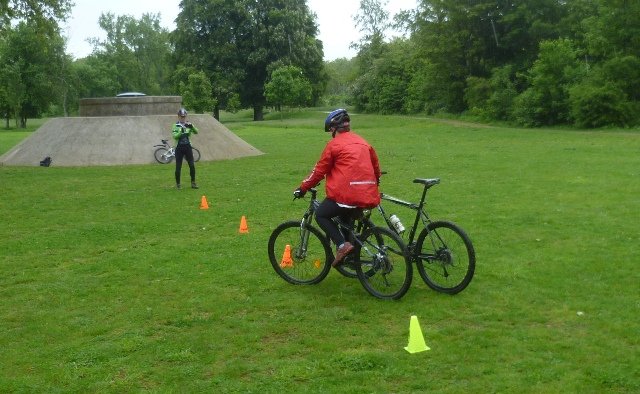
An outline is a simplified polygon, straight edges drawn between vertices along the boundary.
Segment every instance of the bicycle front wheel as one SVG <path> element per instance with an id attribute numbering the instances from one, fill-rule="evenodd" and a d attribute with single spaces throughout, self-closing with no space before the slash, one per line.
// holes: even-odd
<path id="1" fill-rule="evenodd" d="M 358 277 L 364 288 L 373 296 L 383 299 L 400 299 L 409 289 L 412 279 L 412 265 L 407 257 L 405 245 L 399 236 L 387 228 L 373 227 L 366 230 L 361 237 L 362 246 L 358 245 L 354 253 L 356 260 L 355 266 Z"/>
<path id="2" fill-rule="evenodd" d="M 198 162 L 200 160 L 201 156 L 200 151 L 197 149 L 193 147 L 192 148 L 193 155 L 194 161 L 194 162 Z"/>
<path id="3" fill-rule="evenodd" d="M 303 228 L 300 221 L 289 221 L 279 225 L 272 233 L 268 242 L 268 253 L 271 264 L 278 275 L 288 282 L 294 284 L 316 284 L 322 281 L 328 274 L 331 268 L 332 255 L 330 247 L 326 239 L 318 229 L 310 225 Z"/>
<path id="4" fill-rule="evenodd" d="M 165 148 L 159 148 L 155 150 L 154 155 L 156 161 L 161 164 L 167 164 L 171 161 L 173 157 L 169 155 L 169 150 Z"/>
<path id="5" fill-rule="evenodd" d="M 431 288 L 439 292 L 450 294 L 457 294 L 466 288 L 472 279 L 475 269 L 475 252 L 471 241 L 467 234 L 456 224 L 446 221 L 430 222 L 424 230 L 420 233 L 416 243 L 416 254 L 415 258 L 417 269 L 425 283 Z"/>

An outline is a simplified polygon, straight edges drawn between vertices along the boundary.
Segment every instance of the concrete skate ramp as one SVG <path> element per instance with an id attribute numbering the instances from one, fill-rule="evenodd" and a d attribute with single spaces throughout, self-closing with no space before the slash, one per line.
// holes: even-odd
<path id="1" fill-rule="evenodd" d="M 153 154 L 155 145 L 161 143 L 161 139 L 168 139 L 173 146 L 175 143 L 171 135 L 171 128 L 178 118 L 174 115 L 149 115 L 143 116 L 68 117 L 51 119 L 26 139 L 0 157 L 0 165 L 15 166 L 39 166 L 40 161 L 49 155 L 52 159 L 52 166 L 100 166 L 156 163 Z M 200 132 L 191 138 L 192 145 L 201 151 L 201 161 L 223 160 L 263 154 L 238 137 L 210 115 L 189 115 L 188 120 L 195 124 Z"/>

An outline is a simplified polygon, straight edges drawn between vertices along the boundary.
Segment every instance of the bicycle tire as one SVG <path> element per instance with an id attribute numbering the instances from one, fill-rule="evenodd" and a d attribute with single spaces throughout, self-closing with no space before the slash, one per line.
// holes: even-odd
<path id="1" fill-rule="evenodd" d="M 308 285 L 320 283 L 328 274 L 331 268 L 332 254 L 329 244 L 321 231 L 310 225 L 302 229 L 300 221 L 287 221 L 276 227 L 270 236 L 268 243 L 268 253 L 271 264 L 276 273 L 286 281 L 292 284 L 301 285 Z M 303 230 L 305 231 L 308 236 L 306 251 L 302 251 L 302 244 Z M 290 260 L 288 264 L 285 260 L 286 246 L 290 246 Z"/>
<path id="2" fill-rule="evenodd" d="M 411 284 L 413 274 L 411 261 L 407 258 L 406 248 L 403 241 L 397 234 L 386 228 L 378 227 L 371 227 L 364 231 L 360 239 L 363 245 L 357 245 L 354 254 L 356 258 L 356 271 L 359 279 L 365 290 L 375 297 L 382 299 L 399 299 L 406 294 Z"/>
<path id="3" fill-rule="evenodd" d="M 200 160 L 201 156 L 200 151 L 196 148 L 192 147 L 194 162 L 198 162 Z"/>
<path id="4" fill-rule="evenodd" d="M 357 272 L 352 262 L 351 255 L 350 253 L 350 255 L 346 256 L 344 260 L 344 263 L 336 267 L 336 270 L 342 275 L 348 278 L 349 278 L 353 279 L 358 278 Z M 332 259 L 334 258 L 336 257 L 332 257 Z"/>
<path id="5" fill-rule="evenodd" d="M 157 162 L 161 164 L 166 164 L 170 163 L 173 159 L 173 156 L 167 157 L 166 153 L 170 151 L 169 150 L 163 147 L 159 148 L 154 151 L 154 157 Z"/>
<path id="6" fill-rule="evenodd" d="M 422 230 L 417 239 L 414 259 L 419 273 L 425 283 L 432 289 L 442 293 L 451 294 L 457 294 L 466 288 L 472 280 L 475 270 L 475 253 L 473 245 L 468 235 L 457 224 L 447 221 L 436 221 L 428 224 L 426 228 Z"/>

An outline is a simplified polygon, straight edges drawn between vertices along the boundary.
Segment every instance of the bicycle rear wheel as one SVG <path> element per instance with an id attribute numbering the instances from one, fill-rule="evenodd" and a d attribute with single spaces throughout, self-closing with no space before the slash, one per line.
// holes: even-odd
<path id="1" fill-rule="evenodd" d="M 155 160 L 161 164 L 167 164 L 172 161 L 173 157 L 174 156 L 169 156 L 169 150 L 165 148 L 159 148 L 155 150 L 154 154 Z"/>
<path id="2" fill-rule="evenodd" d="M 318 229 L 309 225 L 301 229 L 301 221 L 289 221 L 281 224 L 272 232 L 268 242 L 268 253 L 271 264 L 278 275 L 288 282 L 294 284 L 316 284 L 322 281 L 328 274 L 331 268 L 332 255 L 330 247 L 326 239 Z"/>
<path id="3" fill-rule="evenodd" d="M 412 266 L 406 255 L 406 248 L 400 237 L 387 228 L 373 227 L 366 230 L 360 238 L 363 246 L 357 245 L 354 254 L 356 261 L 356 270 L 359 279 L 365 289 L 373 296 L 383 299 L 400 299 L 408 290 L 412 280 Z"/>
<path id="4" fill-rule="evenodd" d="M 450 294 L 457 294 L 466 288 L 472 279 L 475 269 L 475 252 L 471 241 L 467 234 L 456 224 L 446 221 L 430 222 L 420 233 L 416 243 L 416 253 L 415 260 L 418 271 L 425 283 L 431 288 L 439 292 Z"/>
<path id="5" fill-rule="evenodd" d="M 194 162 L 198 162 L 200 160 L 201 156 L 200 151 L 197 149 L 193 147 L 192 147 Z"/>

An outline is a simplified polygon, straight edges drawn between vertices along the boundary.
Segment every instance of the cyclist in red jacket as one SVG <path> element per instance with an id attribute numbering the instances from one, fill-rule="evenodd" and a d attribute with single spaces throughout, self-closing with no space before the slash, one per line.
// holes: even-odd
<path id="1" fill-rule="evenodd" d="M 354 209 L 372 208 L 378 205 L 380 201 L 380 194 L 378 189 L 379 179 L 381 174 L 377 154 L 371 145 L 364 139 L 350 130 L 350 117 L 346 110 L 338 109 L 331 112 L 325 120 L 325 132 L 332 132 L 332 138 L 327 144 L 314 168 L 311 173 L 294 192 L 295 197 L 301 197 L 310 189 L 326 178 L 326 197 L 316 211 L 316 220 L 321 228 L 325 231 L 338 247 L 335 259 L 332 264 L 333 268 L 340 265 L 345 256 L 353 250 L 354 246 L 344 238 L 332 218 L 339 216 L 341 220 L 348 221 L 353 215 Z"/>

